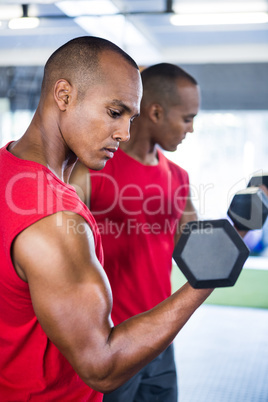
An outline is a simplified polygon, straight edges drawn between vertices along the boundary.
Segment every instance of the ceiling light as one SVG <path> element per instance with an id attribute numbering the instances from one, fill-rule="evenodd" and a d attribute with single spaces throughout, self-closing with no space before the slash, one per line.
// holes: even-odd
<path id="1" fill-rule="evenodd" d="M 223 25 L 246 24 L 253 24 L 268 23 L 268 13 L 262 12 L 258 12 L 254 13 L 236 13 L 206 14 L 175 14 L 170 17 L 170 21 L 173 25 L 180 26 L 194 26 L 217 25 Z"/>
<path id="2" fill-rule="evenodd" d="M 0 16 L 1 20 L 8 20 L 12 18 L 18 18 L 22 16 L 22 7 L 19 5 L 0 5 Z"/>
<path id="3" fill-rule="evenodd" d="M 213 2 L 214 1 L 201 1 L 203 2 L 191 1 L 185 2 L 180 0 L 174 4 L 173 9 L 176 13 L 180 14 L 184 14 L 215 13 L 234 13 L 238 12 L 242 13 L 247 12 L 267 12 L 267 4 L 266 0 L 255 0 L 231 1 L 222 1 L 218 0 Z"/>
<path id="4" fill-rule="evenodd" d="M 39 26 L 39 19 L 34 17 L 24 17 L 20 18 L 14 18 L 9 21 L 8 26 L 11 29 L 31 29 L 35 28 Z"/>
<path id="5" fill-rule="evenodd" d="M 22 17 L 20 18 L 13 18 L 9 21 L 8 26 L 11 29 L 31 29 L 35 28 L 39 26 L 39 19 L 35 17 L 29 17 L 28 14 L 28 5 L 26 4 L 22 4 Z"/>
<path id="6" fill-rule="evenodd" d="M 61 9 L 66 15 L 74 17 L 76 16 L 89 15 L 93 16 L 98 15 L 117 14 L 119 11 L 117 7 L 109 0 L 101 0 L 81 1 L 68 1 L 64 0 L 66 1 L 61 1 L 56 3 L 57 7 Z"/>

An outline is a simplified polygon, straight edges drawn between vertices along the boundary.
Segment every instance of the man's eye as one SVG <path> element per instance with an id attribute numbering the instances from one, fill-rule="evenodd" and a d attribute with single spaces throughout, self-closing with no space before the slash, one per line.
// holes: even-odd
<path id="1" fill-rule="evenodd" d="M 115 118 L 120 117 L 121 113 L 117 111 L 110 109 L 109 112 L 111 116 L 111 117 Z"/>

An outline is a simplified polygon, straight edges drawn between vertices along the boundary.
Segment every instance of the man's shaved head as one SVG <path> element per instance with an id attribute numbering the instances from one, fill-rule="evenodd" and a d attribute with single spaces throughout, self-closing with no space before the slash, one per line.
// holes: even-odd
<path id="1" fill-rule="evenodd" d="M 146 105 L 152 103 L 157 103 L 161 105 L 165 108 L 176 105 L 181 104 L 180 95 L 176 83 L 181 85 L 186 84 L 198 85 L 197 81 L 189 74 L 181 68 L 173 64 L 165 63 L 160 63 L 147 68 L 142 71 L 141 74 L 143 86 L 143 93 L 142 104 Z"/>
<path id="2" fill-rule="evenodd" d="M 132 58 L 120 48 L 111 42 L 102 38 L 90 36 L 83 36 L 71 40 L 56 50 L 49 58 L 44 69 L 44 76 L 42 86 L 42 92 L 45 92 L 50 89 L 58 79 L 65 79 L 71 84 L 76 86 L 81 95 L 86 92 L 89 86 L 101 79 L 102 75 L 100 64 L 100 57 L 103 52 L 114 52 L 119 55 L 120 55 L 131 65 L 138 70 L 138 66 Z"/>

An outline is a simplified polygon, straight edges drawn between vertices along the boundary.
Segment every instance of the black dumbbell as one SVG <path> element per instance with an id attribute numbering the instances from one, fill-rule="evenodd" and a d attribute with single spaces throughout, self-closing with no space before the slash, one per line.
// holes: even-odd
<path id="1" fill-rule="evenodd" d="M 268 175 L 256 175 L 251 178 L 247 189 L 237 192 L 233 198 L 227 213 L 233 222 L 235 226 L 238 230 L 245 231 L 252 230 L 261 229 L 268 215 L 268 198 L 264 192 L 257 186 L 265 184 L 264 185 L 268 186 Z M 252 185 L 257 187 L 251 187 Z"/>
<path id="2" fill-rule="evenodd" d="M 240 236 L 228 220 L 224 219 L 218 220 L 193 221 L 186 224 L 183 229 L 182 234 L 173 252 L 173 258 L 180 269 L 193 288 L 208 288 L 233 286 L 237 279 L 249 254 L 249 250 Z"/>
<path id="3" fill-rule="evenodd" d="M 268 189 L 268 171 L 267 173 L 259 174 L 257 174 L 253 175 L 248 184 L 248 187 L 258 187 L 262 185 L 265 185 Z"/>
<path id="4" fill-rule="evenodd" d="M 246 231 L 251 230 L 261 229 L 268 215 L 268 197 L 264 193 L 259 187 L 250 187 L 246 189 L 238 192 L 237 192 L 233 198 L 227 213 L 233 222 L 235 226 L 238 230 Z"/>

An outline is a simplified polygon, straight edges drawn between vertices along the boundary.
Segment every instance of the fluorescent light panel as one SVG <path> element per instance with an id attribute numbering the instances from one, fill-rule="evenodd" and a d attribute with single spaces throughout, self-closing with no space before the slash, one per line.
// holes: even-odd
<path id="1" fill-rule="evenodd" d="M 66 15 L 74 17 L 78 16 L 87 15 L 97 15 L 110 14 L 112 15 L 118 13 L 119 11 L 110 0 L 92 0 L 90 1 L 61 1 L 56 3 L 57 7 L 61 9 Z"/>
<path id="2" fill-rule="evenodd" d="M 268 13 L 262 12 L 258 12 L 254 13 L 214 13 L 208 14 L 181 14 L 171 15 L 170 20 L 171 24 L 178 26 L 196 26 L 217 25 L 256 24 L 268 23 Z"/>
<path id="3" fill-rule="evenodd" d="M 9 21 L 8 27 L 11 29 L 33 29 L 38 27 L 40 22 L 38 18 L 30 17 L 25 17 L 21 18 L 14 18 Z"/>
<path id="4" fill-rule="evenodd" d="M 0 5 L 0 19 L 3 20 L 8 20 L 12 18 L 17 18 L 22 17 L 23 14 L 21 5 Z"/>
<path id="5" fill-rule="evenodd" d="M 249 12 L 267 12 L 267 0 L 246 1 L 248 0 L 238 1 L 215 1 L 199 2 L 188 0 L 184 1 L 180 0 L 174 3 L 173 10 L 174 8 L 175 13 L 182 14 L 190 14 L 225 13 L 234 13 L 238 12 L 242 13 Z"/>

